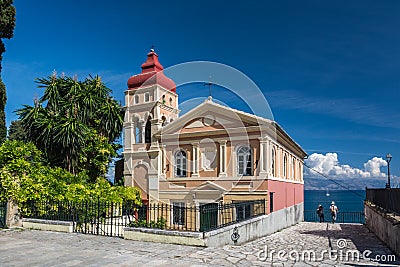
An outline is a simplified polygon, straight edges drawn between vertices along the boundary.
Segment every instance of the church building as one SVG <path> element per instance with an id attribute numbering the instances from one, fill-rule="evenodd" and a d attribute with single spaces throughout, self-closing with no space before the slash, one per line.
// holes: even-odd
<path id="1" fill-rule="evenodd" d="M 158 56 L 153 49 L 147 55 L 147 59 L 141 66 L 141 73 L 130 77 L 127 83 L 128 88 L 125 92 L 124 154 L 124 177 L 126 186 L 135 186 L 140 188 L 144 203 L 165 203 L 175 207 L 189 207 L 205 205 L 214 205 L 254 200 L 265 200 L 266 214 L 296 205 L 303 205 L 304 199 L 303 163 L 306 152 L 273 120 L 260 117 L 216 103 L 211 97 L 180 117 L 178 93 L 175 83 L 163 73 L 163 67 L 158 60 Z"/>

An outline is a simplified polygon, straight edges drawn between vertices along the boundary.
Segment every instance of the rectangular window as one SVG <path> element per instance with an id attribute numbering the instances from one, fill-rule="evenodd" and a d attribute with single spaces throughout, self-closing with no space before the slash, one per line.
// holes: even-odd
<path id="1" fill-rule="evenodd" d="M 248 176 L 252 175 L 252 163 L 251 148 L 249 147 L 240 147 L 237 151 L 237 174 L 239 175 Z"/>
<path id="2" fill-rule="evenodd" d="M 174 202 L 173 205 L 173 215 L 172 213 L 173 219 L 173 224 L 184 225 L 185 223 L 185 203 L 183 202 Z"/>

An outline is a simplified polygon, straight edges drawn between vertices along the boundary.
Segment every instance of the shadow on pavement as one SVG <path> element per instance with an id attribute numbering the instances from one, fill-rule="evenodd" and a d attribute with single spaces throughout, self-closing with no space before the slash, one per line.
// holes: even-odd
<path id="1" fill-rule="evenodd" d="M 342 247 L 343 252 L 356 249 L 361 253 L 365 252 L 368 258 L 373 259 L 372 262 L 382 264 L 386 266 L 400 266 L 400 257 L 395 255 L 388 247 L 371 232 L 368 229 L 365 225 L 359 224 L 337 224 L 325 223 L 326 225 L 325 229 L 310 230 L 301 232 L 299 233 L 325 237 L 329 240 L 329 244 L 334 251 L 339 249 L 337 242 L 342 239 L 347 240 L 347 249 Z M 360 265 L 354 264 L 357 262 L 352 262 L 350 266 L 366 266 L 361 264 Z M 350 241 L 354 244 L 355 248 L 349 246 Z"/>

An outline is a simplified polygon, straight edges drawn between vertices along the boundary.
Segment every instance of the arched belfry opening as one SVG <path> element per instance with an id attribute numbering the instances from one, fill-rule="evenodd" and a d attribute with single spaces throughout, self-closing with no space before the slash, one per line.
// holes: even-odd
<path id="1" fill-rule="evenodd" d="M 142 129 L 139 117 L 135 116 L 133 120 L 134 126 L 134 136 L 135 144 L 143 143 L 142 142 L 142 138 L 141 127 Z"/>
<path id="2" fill-rule="evenodd" d="M 151 118 L 149 117 L 146 123 L 145 128 L 145 143 L 151 143 Z"/>

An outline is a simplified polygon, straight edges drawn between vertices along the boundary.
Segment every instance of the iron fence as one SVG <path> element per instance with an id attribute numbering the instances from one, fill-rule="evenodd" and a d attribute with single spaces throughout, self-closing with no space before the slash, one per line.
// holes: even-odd
<path id="1" fill-rule="evenodd" d="M 364 224 L 365 222 L 365 217 L 364 212 L 358 211 L 346 211 L 342 212 L 340 210 L 337 214 L 336 223 L 359 223 Z M 304 221 L 309 222 L 320 222 L 320 219 L 316 211 L 304 211 Z M 324 222 L 332 222 L 332 217 L 330 213 L 331 212 L 325 212 L 324 215 Z"/>
<path id="2" fill-rule="evenodd" d="M 400 188 L 393 188 L 375 189 L 371 189 L 367 188 L 366 191 L 366 201 L 367 201 L 380 207 L 386 210 L 386 211 L 395 213 L 399 215 L 400 215 Z"/>
<path id="3" fill-rule="evenodd" d="M 186 206 L 182 202 L 178 202 L 172 205 L 164 203 L 156 204 L 149 204 L 137 207 L 137 211 L 135 215 L 136 220 L 130 223 L 129 226 L 136 227 L 156 228 L 163 229 L 173 230 L 188 231 L 196 231 L 196 226 L 198 223 L 198 210 L 196 207 Z"/>
<path id="4" fill-rule="evenodd" d="M 1 202 L 0 200 L 0 228 L 6 228 L 6 224 L 7 208 L 7 202 Z"/>
<path id="5" fill-rule="evenodd" d="M 28 218 L 32 218 L 48 220 L 65 221 L 73 221 L 73 213 L 75 204 L 73 202 L 65 201 L 28 201 L 20 205 L 20 210 L 23 217 Z"/>
<path id="6" fill-rule="evenodd" d="M 77 202 L 63 201 L 29 201 L 23 204 L 20 208 L 22 216 L 26 218 L 30 218 L 61 221 L 68 221 L 73 222 L 73 226 L 74 232 L 89 234 L 94 234 L 98 235 L 123 237 L 123 228 L 125 227 L 134 220 L 134 206 L 133 202 L 117 203 L 106 202 L 97 200 Z"/>
<path id="7" fill-rule="evenodd" d="M 134 227 L 142 227 L 184 231 L 197 231 L 204 232 L 219 228 L 242 221 L 266 214 L 265 200 L 235 202 L 227 204 L 219 203 L 213 203 L 203 204 L 196 206 L 188 206 L 183 202 L 176 202 L 171 205 L 162 203 L 158 204 L 151 204 L 139 206 L 133 204 L 133 202 L 117 203 L 105 202 L 99 200 L 76 202 L 59 201 L 27 202 L 21 208 L 22 217 L 63 221 L 73 221 L 74 232 L 111 236 L 123 236 L 123 228 L 127 226 Z"/>
<path id="8" fill-rule="evenodd" d="M 213 205 L 208 204 L 200 206 L 200 215 L 206 218 L 203 224 L 201 221 L 200 231 L 207 231 L 219 228 L 239 222 L 243 221 L 266 214 L 266 209 L 265 200 L 257 200 L 253 201 L 249 201 L 233 202 L 229 204 L 223 204 Z"/>
<path id="9" fill-rule="evenodd" d="M 154 204 L 144 205 L 138 208 L 137 220 L 129 225 L 136 227 L 144 227 L 159 228 L 173 230 L 196 231 L 205 232 L 219 228 L 256 217 L 261 215 L 266 214 L 265 205 L 265 200 L 257 200 L 255 201 L 250 201 L 234 202 L 229 204 L 217 203 L 212 203 L 202 204 L 198 206 L 187 206 L 182 202 L 177 202 L 172 205 L 166 204 Z"/>

